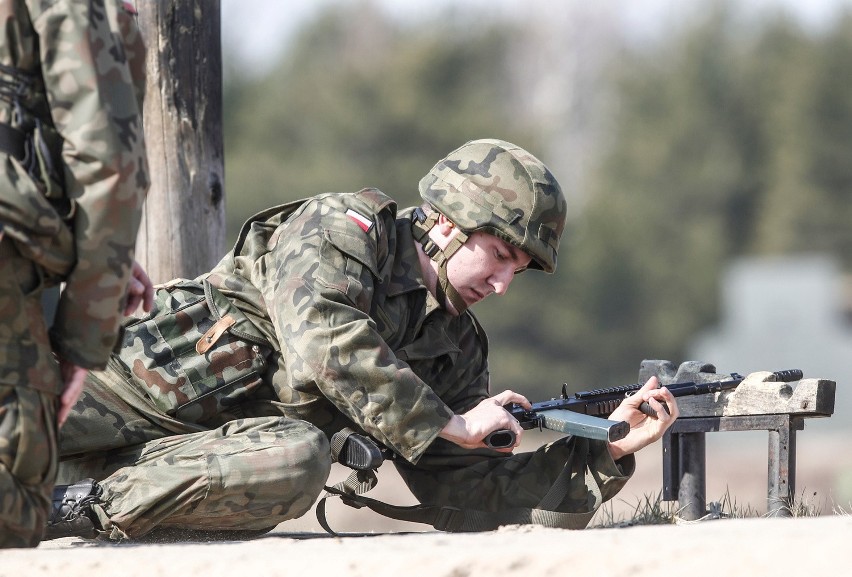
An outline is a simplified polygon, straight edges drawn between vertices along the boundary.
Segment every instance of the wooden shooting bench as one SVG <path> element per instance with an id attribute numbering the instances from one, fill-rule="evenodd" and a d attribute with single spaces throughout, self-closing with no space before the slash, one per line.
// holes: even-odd
<path id="1" fill-rule="evenodd" d="M 796 447 L 796 432 L 804 428 L 805 418 L 829 417 L 834 412 L 835 382 L 822 379 L 805 378 L 791 383 L 765 382 L 771 373 L 751 373 L 736 389 L 717 393 L 678 398 L 680 416 L 663 437 L 663 487 L 662 500 L 679 502 L 679 517 L 686 520 L 696 520 L 706 516 L 706 473 L 705 434 L 709 432 L 764 430 L 769 432 L 768 453 L 768 475 L 767 512 L 769 516 L 791 516 L 790 505 L 795 494 Z"/>

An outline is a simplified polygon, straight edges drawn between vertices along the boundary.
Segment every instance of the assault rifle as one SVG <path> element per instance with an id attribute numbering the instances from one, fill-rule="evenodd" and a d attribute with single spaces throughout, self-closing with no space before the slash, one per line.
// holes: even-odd
<path id="1" fill-rule="evenodd" d="M 627 422 L 610 420 L 601 417 L 611 414 L 624 399 L 638 391 L 644 385 L 636 384 L 606 388 L 568 394 L 567 384 L 563 384 L 561 398 L 531 404 L 531 411 L 515 404 L 507 406 L 507 410 L 517 419 L 524 430 L 544 428 L 573 435 L 612 442 L 624 438 L 629 432 L 630 428 Z M 674 397 L 712 393 L 734 389 L 746 378 L 737 373 L 732 373 L 727 377 L 718 381 L 707 383 L 685 382 L 666 385 Z M 490 433 L 485 440 L 486 445 L 493 448 L 509 447 L 515 445 L 516 437 L 512 430 L 502 429 Z M 769 380 L 776 382 L 791 382 L 803 379 L 802 370 L 793 369 L 774 372 Z M 654 412 L 646 401 L 639 407 L 643 413 L 654 416 Z"/>

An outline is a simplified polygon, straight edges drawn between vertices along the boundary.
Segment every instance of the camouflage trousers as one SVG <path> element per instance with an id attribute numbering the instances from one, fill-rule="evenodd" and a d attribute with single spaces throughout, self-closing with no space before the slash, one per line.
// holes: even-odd
<path id="1" fill-rule="evenodd" d="M 121 386 L 119 372 L 110 370 L 90 374 L 85 391 L 72 412 L 60 438 L 60 482 L 69 483 L 88 477 L 98 480 L 103 489 L 101 504 L 94 507 L 98 520 L 111 539 L 138 538 L 157 528 L 189 530 L 269 530 L 285 520 L 299 517 L 309 510 L 321 492 L 331 469 L 331 452 L 326 436 L 309 423 L 280 416 L 263 416 L 233 420 L 213 429 L 174 420 L 139 401 L 127 400 L 116 394 L 114 389 Z"/>
<path id="2" fill-rule="evenodd" d="M 52 489 L 57 470 L 56 393 L 61 383 L 57 364 L 53 359 L 41 306 L 41 286 L 38 273 L 32 263 L 21 257 L 8 238 L 0 241 L 0 354 L 0 547 L 34 547 L 39 543 L 50 507 Z"/>
<path id="3" fill-rule="evenodd" d="M 40 542 L 50 508 L 53 485 L 57 469 L 55 410 L 56 396 L 22 387 L 0 386 L 0 547 L 35 547 Z"/>

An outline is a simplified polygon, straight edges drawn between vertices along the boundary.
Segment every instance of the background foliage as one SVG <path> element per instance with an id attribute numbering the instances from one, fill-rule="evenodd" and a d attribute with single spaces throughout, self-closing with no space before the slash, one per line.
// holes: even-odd
<path id="1" fill-rule="evenodd" d="M 852 267 L 852 161 L 852 16 L 845 14 L 822 33 L 807 32 L 782 15 L 750 22 L 740 18 L 735 4 L 722 3 L 697 16 L 690 25 L 649 45 L 611 44 L 604 72 L 605 86 L 595 86 L 604 134 L 595 141 L 595 162 L 582 191 L 569 191 L 575 202 L 556 275 L 524 274 L 506 297 L 477 305 L 476 313 L 490 332 L 494 389 L 515 388 L 534 398 L 553 396 L 563 380 L 576 390 L 632 382 L 643 358 L 683 359 L 686 340 L 716 319 L 718 282 L 723 265 L 735 256 L 820 251 L 839 257 L 847 271 Z M 438 158 L 468 139 L 493 136 L 516 142 L 555 167 L 560 162 L 552 123 L 572 125 L 551 115 L 538 125 L 524 112 L 525 66 L 519 60 L 538 32 L 517 21 L 472 21 L 470 14 L 442 13 L 415 26 L 391 20 L 369 3 L 331 7 L 305 28 L 266 75 L 254 78 L 232 62 L 225 73 L 226 167 L 229 231 L 233 238 L 243 220 L 261 208 L 326 191 L 348 191 L 371 185 L 382 189 L 405 206 L 417 202 L 417 183 Z"/>

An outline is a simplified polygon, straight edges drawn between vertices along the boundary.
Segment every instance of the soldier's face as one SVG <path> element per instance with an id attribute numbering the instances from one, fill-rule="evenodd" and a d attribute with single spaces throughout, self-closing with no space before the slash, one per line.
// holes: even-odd
<path id="1" fill-rule="evenodd" d="M 515 275 L 525 269 L 532 260 L 529 255 L 493 235 L 481 232 L 474 232 L 458 251 L 451 256 L 447 264 L 448 280 L 469 306 L 492 294 L 505 294 Z"/>

